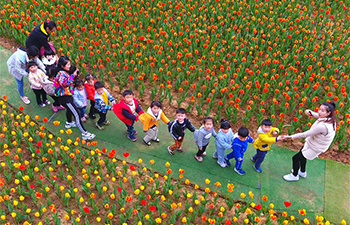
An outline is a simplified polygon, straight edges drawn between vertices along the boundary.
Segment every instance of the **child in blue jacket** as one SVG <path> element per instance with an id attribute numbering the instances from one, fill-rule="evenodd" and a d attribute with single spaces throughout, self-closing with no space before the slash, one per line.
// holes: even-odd
<path id="1" fill-rule="evenodd" d="M 113 108 L 108 104 L 110 103 L 114 104 L 115 100 L 109 92 L 104 88 L 104 84 L 101 81 L 97 81 L 94 85 L 95 89 L 95 107 L 98 112 L 100 116 L 100 118 L 95 125 L 99 130 L 103 130 L 104 129 L 103 125 L 110 125 L 110 121 L 107 120 L 106 117 L 108 110 L 110 110 Z"/>
<path id="2" fill-rule="evenodd" d="M 232 132 L 230 123 L 226 119 L 222 119 L 220 123 L 220 129 L 217 135 L 215 140 L 216 146 L 216 150 L 213 156 L 214 159 L 218 159 L 217 163 L 223 168 L 227 166 L 224 159 L 225 157 L 225 150 L 231 148 L 231 144 L 233 140 L 234 136 L 233 132 Z"/>
<path id="3" fill-rule="evenodd" d="M 245 172 L 242 168 L 243 158 L 248 146 L 248 143 L 253 143 L 254 141 L 249 135 L 249 131 L 246 127 L 241 127 L 235 135 L 232 145 L 232 149 L 233 151 L 226 156 L 225 159 L 226 164 L 230 166 L 230 159 L 235 158 L 236 161 L 234 171 L 238 173 L 239 175 L 243 175 L 246 173 Z"/>
<path id="4" fill-rule="evenodd" d="M 74 89 L 73 97 L 73 101 L 76 107 L 78 108 L 79 114 L 80 117 L 82 122 L 86 122 L 86 121 L 88 117 L 85 113 L 86 112 L 86 108 L 88 104 L 87 92 L 86 91 L 82 80 L 78 78 L 77 78 L 74 83 L 75 88 Z"/>

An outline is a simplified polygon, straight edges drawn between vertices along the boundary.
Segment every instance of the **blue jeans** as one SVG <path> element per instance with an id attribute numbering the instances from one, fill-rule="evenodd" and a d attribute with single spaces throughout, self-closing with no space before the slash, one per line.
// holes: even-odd
<path id="1" fill-rule="evenodd" d="M 21 80 L 17 80 L 16 78 L 18 92 L 19 92 L 20 97 L 23 97 L 24 95 L 24 87 L 23 89 L 24 85 L 23 78 Z"/>
<path id="2" fill-rule="evenodd" d="M 133 121 L 131 125 L 129 125 L 125 124 L 127 128 L 127 134 L 129 137 L 133 135 L 134 135 L 134 125 L 135 121 Z"/>
<path id="3" fill-rule="evenodd" d="M 85 114 L 86 110 L 86 105 L 85 107 L 79 108 L 78 109 L 79 114 L 80 118 L 83 118 Z"/>
<path id="4" fill-rule="evenodd" d="M 269 151 L 262 151 L 258 149 L 256 149 L 257 153 L 253 156 L 253 160 L 255 161 L 255 168 L 258 168 L 256 169 L 260 168 L 261 163 L 263 162 L 265 157 L 268 152 Z"/>

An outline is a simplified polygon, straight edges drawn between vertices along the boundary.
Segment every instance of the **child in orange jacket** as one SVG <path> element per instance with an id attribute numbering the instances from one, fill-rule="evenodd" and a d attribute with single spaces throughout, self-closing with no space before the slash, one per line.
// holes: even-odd
<path id="1" fill-rule="evenodd" d="M 162 110 L 162 104 L 158 101 L 153 101 L 147 111 L 147 113 L 145 113 L 139 116 L 140 121 L 143 123 L 143 129 L 146 134 L 146 135 L 143 139 L 144 143 L 149 146 L 151 145 L 151 140 L 157 142 L 159 142 L 158 133 L 159 120 L 162 120 L 165 124 L 169 125 L 170 124 L 170 120 L 166 117 Z"/>

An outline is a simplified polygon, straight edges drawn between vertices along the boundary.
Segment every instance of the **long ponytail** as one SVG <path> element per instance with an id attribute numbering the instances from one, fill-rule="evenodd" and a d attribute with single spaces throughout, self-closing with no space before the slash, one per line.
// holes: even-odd
<path id="1" fill-rule="evenodd" d="M 327 112 L 331 112 L 330 113 L 328 116 L 326 121 L 325 122 L 333 124 L 333 128 L 335 131 L 336 127 L 336 121 L 335 108 L 335 104 L 332 100 L 332 102 L 325 102 L 321 104 L 327 107 Z"/>

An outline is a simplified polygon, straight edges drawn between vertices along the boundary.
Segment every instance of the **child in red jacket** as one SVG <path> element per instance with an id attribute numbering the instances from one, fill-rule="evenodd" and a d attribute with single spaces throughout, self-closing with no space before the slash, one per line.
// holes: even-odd
<path id="1" fill-rule="evenodd" d="M 90 110 L 88 116 L 93 119 L 95 119 L 96 118 L 95 113 L 96 112 L 95 105 L 95 98 L 94 100 L 95 93 L 95 89 L 94 85 L 97 81 L 95 80 L 95 76 L 92 74 L 87 74 L 85 78 L 85 80 L 86 80 L 84 84 L 87 94 L 88 100 L 90 100 Z"/>
<path id="2" fill-rule="evenodd" d="M 140 115 L 144 113 L 144 112 L 139 105 L 137 101 L 134 97 L 133 92 L 130 90 L 125 90 L 123 93 L 123 97 L 124 97 L 120 102 L 113 105 L 113 110 L 114 112 L 121 121 L 124 122 L 127 128 L 127 137 L 133 142 L 137 140 L 135 136 L 136 132 L 137 133 L 134 129 L 134 124 L 136 120 L 137 122 L 139 118 L 136 114 Z"/>

